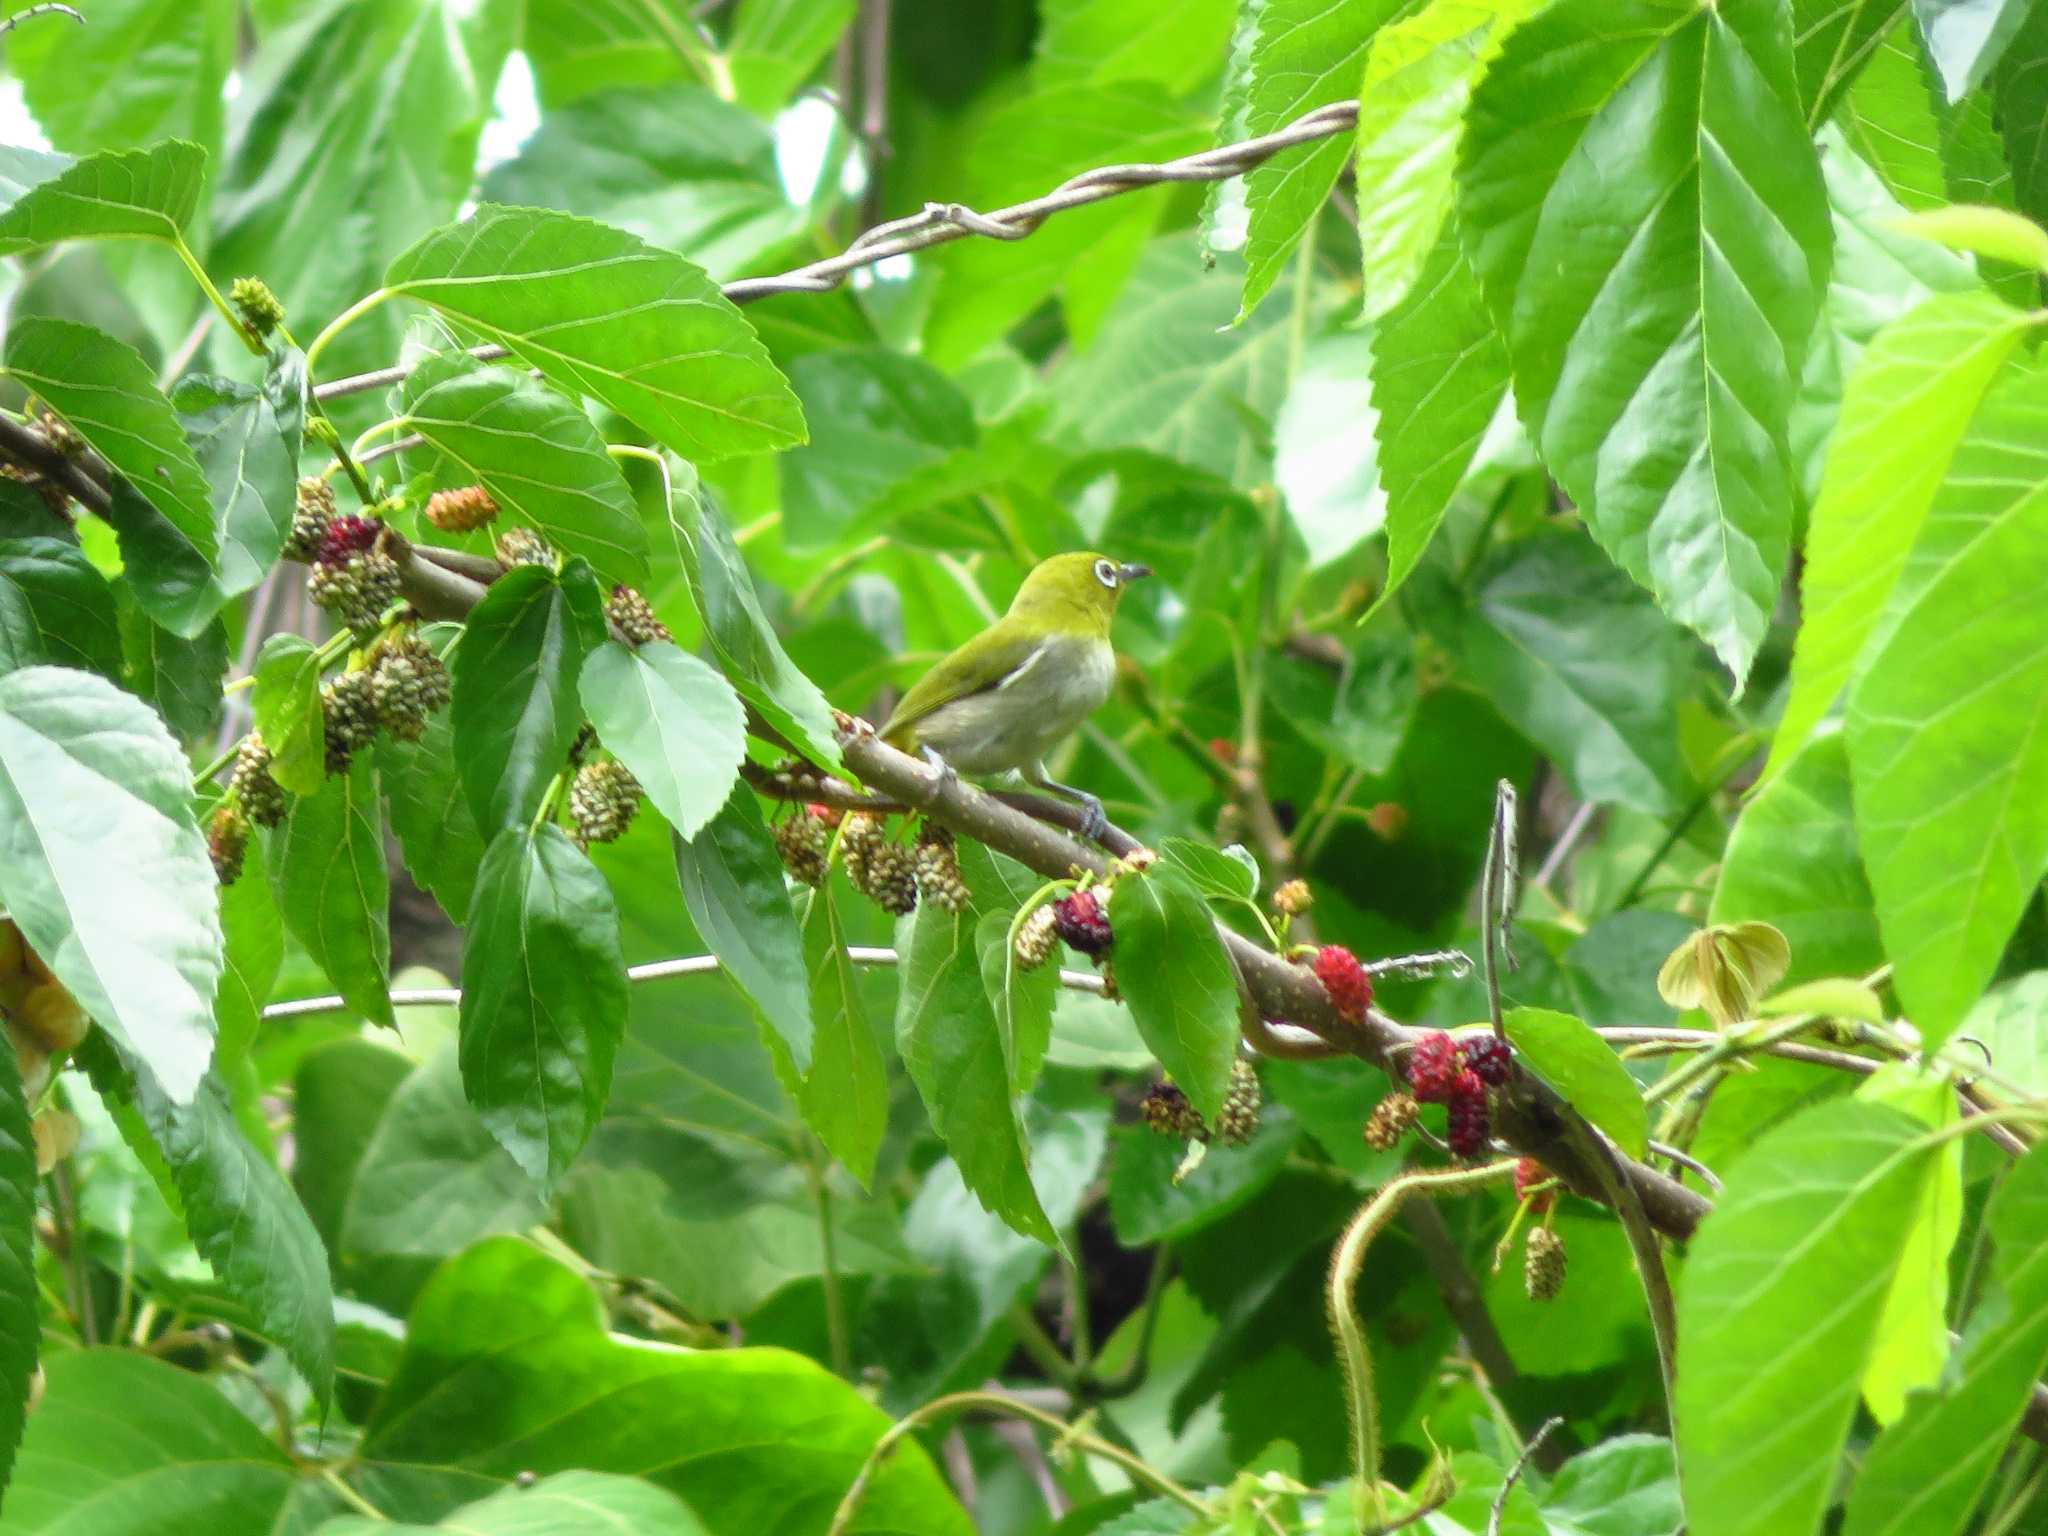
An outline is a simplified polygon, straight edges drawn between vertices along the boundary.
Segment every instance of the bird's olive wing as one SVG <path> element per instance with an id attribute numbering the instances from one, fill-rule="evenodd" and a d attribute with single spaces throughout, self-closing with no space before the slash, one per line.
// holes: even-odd
<path id="1" fill-rule="evenodd" d="M 941 660 L 905 694 L 882 731 L 884 737 L 893 740 L 948 703 L 993 689 L 1029 661 L 1036 650 L 1046 642 L 1044 637 L 1007 633 L 999 626 L 982 633 Z"/>

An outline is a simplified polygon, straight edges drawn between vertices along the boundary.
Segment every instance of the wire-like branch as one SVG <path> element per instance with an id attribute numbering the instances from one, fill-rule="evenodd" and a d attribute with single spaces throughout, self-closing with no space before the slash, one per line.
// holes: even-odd
<path id="1" fill-rule="evenodd" d="M 1318 108 L 1273 133 L 1164 162 L 1114 165 L 1083 172 L 1038 198 L 983 214 L 956 203 L 928 202 L 920 213 L 872 227 L 854 240 L 845 252 L 777 275 L 742 279 L 724 285 L 724 295 L 737 305 L 777 295 L 827 292 L 839 286 L 852 273 L 890 259 L 974 236 L 1009 241 L 1025 238 L 1060 212 L 1164 184 L 1221 181 L 1243 175 L 1287 149 L 1351 132 L 1357 123 L 1358 101 L 1349 100 Z M 343 378 L 315 387 L 314 397 L 322 401 L 381 388 L 403 381 L 411 369 L 398 365 Z M 505 346 L 488 345 L 469 349 L 473 357 L 487 361 L 509 355 Z"/>
<path id="2" fill-rule="evenodd" d="M 47 14 L 61 14 L 82 25 L 86 24 L 86 17 L 74 7 L 52 0 L 32 5 L 22 11 L 0 19 L 0 35 L 4 35 L 25 21 Z"/>

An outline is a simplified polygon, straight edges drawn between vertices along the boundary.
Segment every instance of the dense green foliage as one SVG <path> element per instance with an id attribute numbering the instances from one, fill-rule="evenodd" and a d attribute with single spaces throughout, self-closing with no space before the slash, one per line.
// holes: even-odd
<path id="1" fill-rule="evenodd" d="M 1437 1536 L 2016 1536 L 2048 1533 L 2048 667 L 2048 0 L 164 0 L 101 0 L 14 17 L 0 49 L 0 890 L 0 1532 L 1038 1536 L 1432 1531 Z M 869 730 L 934 662 L 992 622 L 1041 558 L 1089 548 L 1154 571 L 1120 598 L 1112 697 L 1048 766 L 1108 806 L 1100 848 L 1067 803 L 940 782 Z M 1098 166 L 1121 173 L 992 223 Z"/>

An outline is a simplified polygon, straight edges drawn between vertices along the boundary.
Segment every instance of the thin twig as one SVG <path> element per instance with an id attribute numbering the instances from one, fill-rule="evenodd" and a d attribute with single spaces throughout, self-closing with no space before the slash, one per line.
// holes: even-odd
<path id="1" fill-rule="evenodd" d="M 1495 1038 L 1506 1040 L 1498 972 L 1503 960 L 1513 969 L 1513 957 L 1508 935 L 1514 907 L 1514 826 L 1516 795 L 1513 787 L 1505 778 L 1497 783 L 1495 808 L 1489 834 L 1482 884 L 1482 961 L 1490 1018 Z"/>
<path id="2" fill-rule="evenodd" d="M 52 13 L 65 15 L 82 25 L 87 24 L 87 18 L 78 10 L 67 4 L 58 3 L 54 0 L 46 0 L 46 3 L 35 4 L 20 12 L 0 20 L 0 36 L 12 30 L 23 22 L 39 16 Z"/>
<path id="3" fill-rule="evenodd" d="M 1500 1536 L 1509 1498 L 1526 1465 L 1546 1438 L 1564 1423 L 1562 1416 L 1552 1416 L 1543 1423 L 1527 1443 L 1505 1477 L 1491 1508 L 1486 1536 Z"/>

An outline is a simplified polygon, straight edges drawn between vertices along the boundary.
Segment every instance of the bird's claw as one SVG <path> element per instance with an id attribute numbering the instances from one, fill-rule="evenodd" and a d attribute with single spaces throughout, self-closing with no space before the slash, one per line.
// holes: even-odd
<path id="1" fill-rule="evenodd" d="M 934 770 L 933 793 L 941 793 L 959 780 L 958 772 L 942 755 L 929 745 L 923 745 L 919 751 L 924 761 Z"/>
<path id="2" fill-rule="evenodd" d="M 1080 830 L 1081 835 L 1090 840 L 1100 840 L 1107 831 L 1108 821 L 1102 802 L 1094 796 L 1088 796 L 1082 801 L 1083 813 Z"/>

